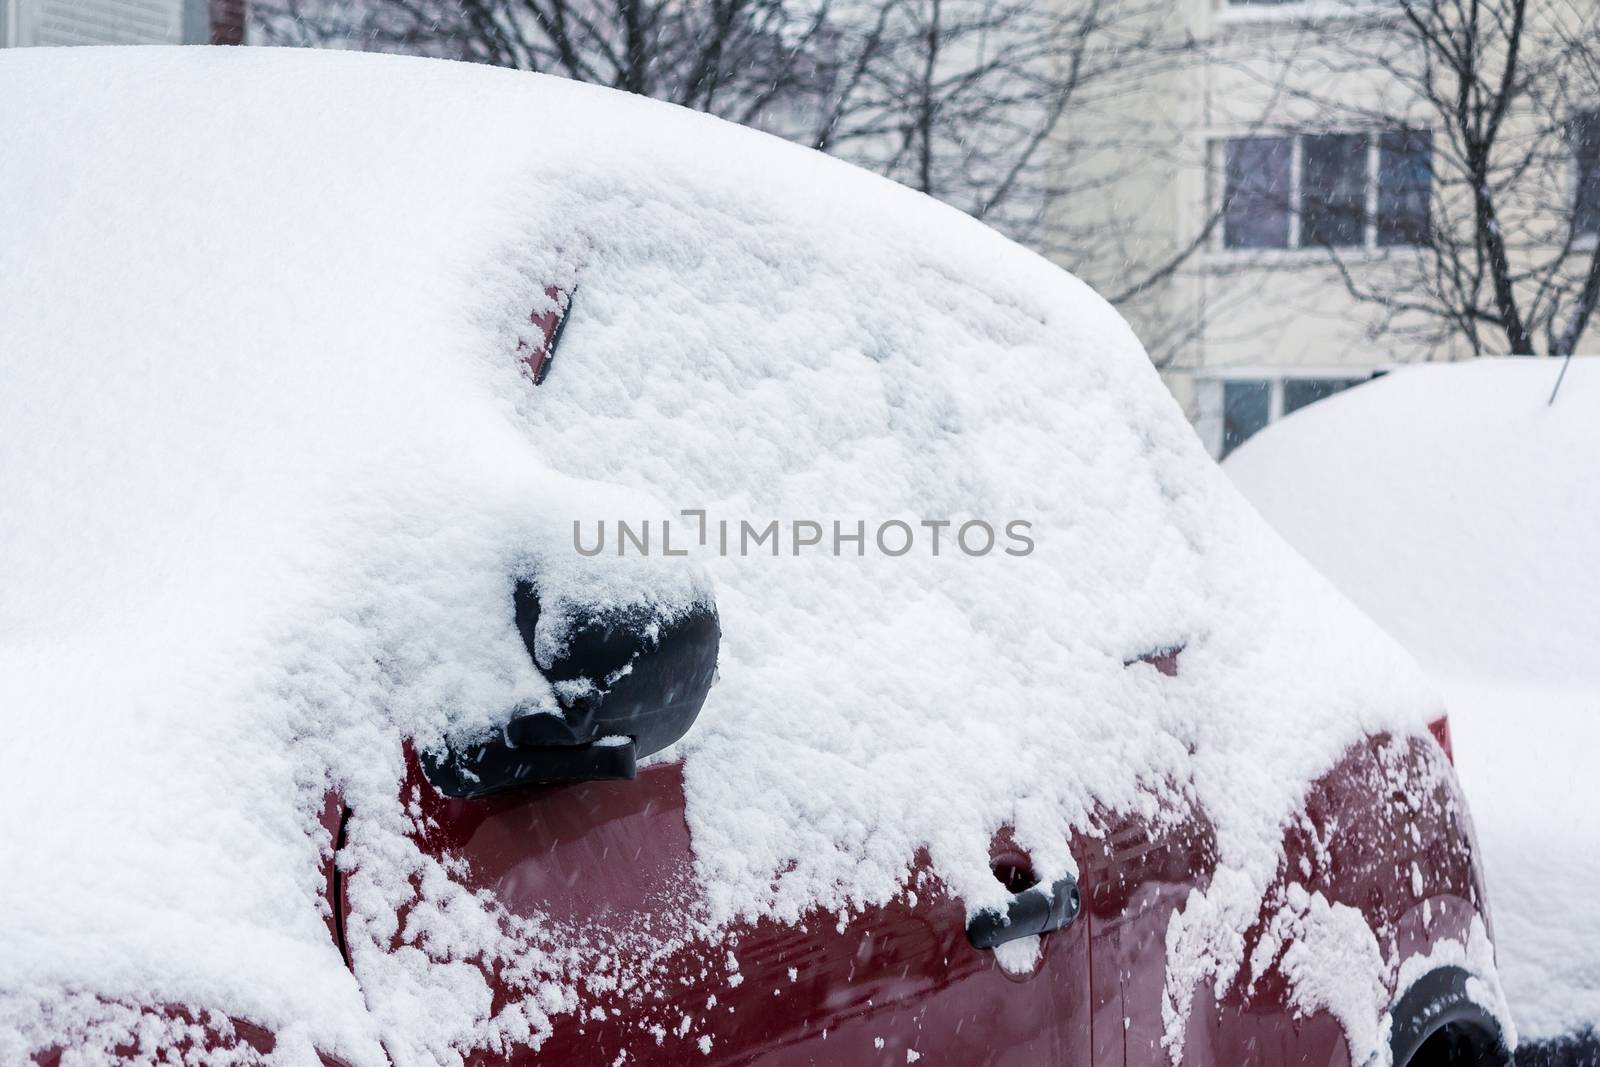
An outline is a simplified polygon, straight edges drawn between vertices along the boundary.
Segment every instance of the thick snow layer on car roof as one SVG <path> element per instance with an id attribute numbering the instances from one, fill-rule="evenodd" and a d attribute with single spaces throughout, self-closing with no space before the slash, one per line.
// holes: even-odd
<path id="1" fill-rule="evenodd" d="M 535 1039 L 582 1004 L 583 977 L 618 959 L 499 913 L 408 842 L 400 744 L 483 727 L 551 696 L 518 642 L 509 597 L 517 573 L 576 601 L 686 605 L 714 590 L 724 627 L 719 680 L 697 725 L 680 745 L 697 871 L 696 921 L 860 908 L 900 892 L 919 848 L 971 908 L 1004 898 L 986 865 L 991 832 L 1009 822 L 1046 879 L 1071 868 L 1065 837 L 1099 806 L 1150 811 L 1163 795 L 1188 795 L 1210 809 L 1222 864 L 1211 910 L 1247 922 L 1277 865 L 1281 828 L 1307 785 L 1365 730 L 1417 731 L 1437 706 L 1407 658 L 1280 544 L 1211 465 L 1122 319 L 1082 284 L 954 211 L 839 163 L 706 118 L 584 86 L 483 68 L 363 55 L 125 51 L 0 53 L 0 192 L 13 209 L 0 233 L 0 706 L 5 709 L 0 832 L 0 1051 L 115 1024 L 113 1005 L 186 1003 L 271 1027 L 288 1054 L 321 1047 L 357 1062 L 441 1059 L 474 1042 Z M 585 558 L 573 550 L 573 520 L 669 518 L 689 507 L 732 522 L 866 522 L 865 552 Z M 364 869 L 350 927 L 360 991 L 322 929 L 317 813 L 330 783 L 355 807 L 350 861 Z M 553 372 L 535 389 L 516 356 L 545 286 L 579 287 Z M 929 549 L 929 521 L 982 519 L 1003 531 L 988 555 Z M 493 1004 L 474 960 L 507 962 L 526 995 Z M 894 557 L 872 535 L 893 518 L 912 524 L 917 546 Z M 1135 658 L 1181 644 L 1181 671 L 1170 680 Z M 1026 521 L 1033 552 L 1007 555 L 1009 522 Z"/>
<path id="2" fill-rule="evenodd" d="M 1600 574 L 1591 557 L 1600 537 L 1600 358 L 1573 359 L 1553 405 L 1548 401 L 1562 366 L 1547 360 L 1495 359 L 1405 369 L 1300 411 L 1254 438 L 1229 457 L 1225 470 L 1269 521 L 1299 550 L 1436 674 L 1450 706 L 1457 758 L 1484 849 L 1503 980 L 1521 1033 L 1535 1039 L 1600 1024 L 1600 915 L 1591 900 L 1600 875 L 1600 819 L 1594 797 L 1593 755 L 1600 743 Z"/>

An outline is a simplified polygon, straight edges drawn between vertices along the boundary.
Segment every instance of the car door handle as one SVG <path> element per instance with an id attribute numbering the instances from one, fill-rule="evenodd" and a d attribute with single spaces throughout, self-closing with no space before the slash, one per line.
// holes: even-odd
<path id="1" fill-rule="evenodd" d="M 988 950 L 1013 940 L 1066 927 L 1076 918 L 1081 906 L 1078 882 L 1069 874 L 1048 886 L 1038 885 L 1015 894 L 1004 912 L 989 910 L 980 912 L 968 922 L 966 933 L 972 945 L 981 950 Z"/>

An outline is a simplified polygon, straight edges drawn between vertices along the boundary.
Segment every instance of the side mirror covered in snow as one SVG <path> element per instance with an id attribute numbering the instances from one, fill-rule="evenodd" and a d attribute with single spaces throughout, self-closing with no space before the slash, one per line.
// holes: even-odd
<path id="1" fill-rule="evenodd" d="M 565 649 L 542 671 L 557 691 L 561 712 L 542 710 L 513 719 L 495 738 L 423 755 L 423 767 L 436 788 L 452 797 L 480 797 L 518 786 L 587 780 L 634 778 L 636 759 L 658 751 L 682 737 L 696 719 L 715 677 L 721 629 L 714 604 L 699 604 L 678 615 L 664 616 L 642 608 L 598 611 L 571 624 Z M 516 623 L 531 657 L 541 606 L 535 586 L 522 580 L 514 593 Z"/>

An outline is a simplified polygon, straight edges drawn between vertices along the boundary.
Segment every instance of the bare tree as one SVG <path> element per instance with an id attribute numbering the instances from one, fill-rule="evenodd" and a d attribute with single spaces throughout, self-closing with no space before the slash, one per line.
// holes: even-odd
<path id="1" fill-rule="evenodd" d="M 1156 283 L 1169 261 L 1141 266 L 1127 248 L 1115 248 L 1115 217 L 1061 209 L 1070 199 L 1109 198 L 1127 174 L 1150 165 L 1152 158 L 1181 134 L 1154 116 L 1136 116 L 1124 106 L 1132 96 L 1193 59 L 1193 41 L 1171 31 L 1169 0 L 1068 0 L 1047 5 L 1028 0 L 883 0 L 855 51 L 855 64 L 824 102 L 822 126 L 808 139 L 814 146 L 840 154 L 967 211 L 1021 241 L 1073 267 L 1113 258 L 1129 267 L 1110 289 L 1133 295 Z"/>
<path id="2" fill-rule="evenodd" d="M 1595 6 L 1578 0 L 1396 0 L 1389 10 L 1319 24 L 1293 56 L 1297 77 L 1283 81 L 1306 130 L 1364 134 L 1380 148 L 1378 256 L 1336 223 L 1317 226 L 1306 246 L 1321 246 L 1350 295 L 1378 310 L 1373 330 L 1436 342 L 1459 341 L 1470 353 L 1569 354 L 1582 342 L 1600 294 L 1600 60 Z M 1324 216 L 1338 214 L 1339 190 L 1315 187 L 1308 174 L 1306 190 Z M 1350 84 L 1377 86 L 1372 92 L 1348 92 Z M 1304 228 L 1309 209 L 1297 208 Z"/>
<path id="3" fill-rule="evenodd" d="M 335 46 L 437 56 L 559 75 L 650 96 L 748 123 L 760 118 L 768 105 L 818 92 L 816 59 L 826 51 L 827 7 L 822 7 L 804 19 L 782 0 L 714 0 L 691 4 L 663 0 L 266 0 L 252 6 L 252 15 L 268 42 L 304 46 Z"/>
<path id="4" fill-rule="evenodd" d="M 757 127 L 861 164 L 956 206 L 1071 267 L 1089 271 L 1107 293 L 1128 300 L 1143 298 L 1164 283 L 1201 242 L 1174 249 L 1135 242 L 1115 212 L 1063 211 L 1064 204 L 1114 196 L 1121 178 L 1171 146 L 1182 133 L 1125 106 L 1132 94 L 1191 60 L 1195 44 L 1174 27 L 1172 0 L 756 0 L 263 0 L 252 8 L 262 35 L 272 42 L 422 53 L 552 73 L 659 98 Z"/>

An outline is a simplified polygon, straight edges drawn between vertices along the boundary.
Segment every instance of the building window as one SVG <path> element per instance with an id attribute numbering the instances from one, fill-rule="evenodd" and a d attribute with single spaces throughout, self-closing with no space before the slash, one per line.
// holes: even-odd
<path id="1" fill-rule="evenodd" d="M 1257 433 L 1282 417 L 1368 380 L 1381 372 L 1363 373 L 1359 378 L 1330 373 L 1325 376 L 1283 376 L 1264 371 L 1260 377 L 1230 377 L 1220 380 L 1212 379 L 1201 395 L 1201 419 L 1207 421 L 1220 414 L 1220 437 L 1210 437 L 1216 430 L 1202 431 L 1220 460 Z"/>
<path id="2" fill-rule="evenodd" d="M 1379 246 L 1420 245 L 1428 242 L 1433 162 L 1432 134 L 1428 131 L 1405 130 L 1386 132 L 1379 138 L 1377 196 L 1376 241 Z"/>
<path id="3" fill-rule="evenodd" d="M 1357 380 L 1330 378 L 1292 378 L 1284 380 L 1283 387 L 1282 414 L 1287 415 L 1307 405 L 1326 398 L 1357 384 Z"/>
<path id="4" fill-rule="evenodd" d="M 1368 139 L 1363 135 L 1332 134 L 1303 137 L 1302 142 L 1301 225 L 1300 244 L 1310 246 L 1355 247 L 1365 244 Z"/>
<path id="5" fill-rule="evenodd" d="M 1271 382 L 1263 380 L 1236 380 L 1224 382 L 1223 390 L 1223 432 L 1221 458 L 1267 425 L 1270 419 Z"/>
<path id="6" fill-rule="evenodd" d="M 1335 247 L 1356 248 L 1414 245 L 1425 242 L 1429 222 L 1432 181 L 1432 138 L 1428 131 L 1386 131 L 1375 139 L 1365 134 L 1327 134 L 1229 139 L 1224 146 L 1223 246 L 1230 249 Z M 1600 196 L 1596 196 L 1596 217 L 1600 220 Z"/>
<path id="7" fill-rule="evenodd" d="M 1291 212 L 1291 138 L 1235 138 L 1226 143 L 1224 225 L 1224 243 L 1227 248 L 1281 248 L 1289 246 L 1289 224 Z"/>
<path id="8" fill-rule="evenodd" d="M 1573 231 L 1579 235 L 1600 235 L 1600 111 L 1579 112 L 1568 122 L 1568 138 L 1574 161 L 1573 218 Z"/>

